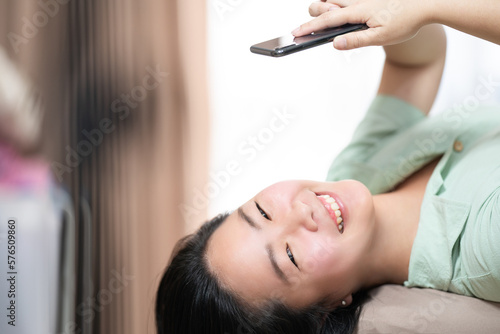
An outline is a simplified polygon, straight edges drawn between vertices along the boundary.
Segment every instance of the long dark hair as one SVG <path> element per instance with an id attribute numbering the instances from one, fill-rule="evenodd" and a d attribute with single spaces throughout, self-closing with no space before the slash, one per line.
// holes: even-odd
<path id="1" fill-rule="evenodd" d="M 177 244 L 170 262 L 159 285 L 156 303 L 156 321 L 158 334 L 317 334 L 349 334 L 353 332 L 358 321 L 365 292 L 359 292 L 353 295 L 353 301 L 350 305 L 331 311 L 320 305 L 315 305 L 299 310 L 290 308 L 278 301 L 269 301 L 267 305 L 259 309 L 252 307 L 221 286 L 218 280 L 209 270 L 205 256 L 208 240 L 215 230 L 224 222 L 229 214 L 222 214 L 207 222 L 195 233 L 180 240 Z"/>

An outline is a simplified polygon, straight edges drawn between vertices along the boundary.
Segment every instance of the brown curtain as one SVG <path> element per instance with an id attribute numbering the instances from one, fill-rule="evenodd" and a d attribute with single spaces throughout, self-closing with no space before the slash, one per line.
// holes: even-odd
<path id="1" fill-rule="evenodd" d="M 157 284 L 176 240 L 206 219 L 206 207 L 193 204 L 192 196 L 196 189 L 202 189 L 207 182 L 209 113 L 206 80 L 206 2 L 197 0 L 60 0 L 22 1 L 0 0 L 0 42 L 11 57 L 39 89 L 45 101 L 43 136 L 38 149 L 52 165 L 55 181 L 68 188 L 73 200 L 77 219 L 78 273 L 76 316 L 77 329 L 85 333 L 154 333 L 154 300 Z"/>

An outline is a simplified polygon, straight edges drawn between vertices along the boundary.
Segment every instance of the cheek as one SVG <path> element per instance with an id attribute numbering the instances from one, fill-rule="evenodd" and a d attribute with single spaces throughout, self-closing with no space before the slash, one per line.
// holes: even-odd
<path id="1" fill-rule="evenodd" d="M 312 238 L 306 243 L 307 255 L 303 261 L 303 267 L 304 271 L 313 275 L 323 276 L 330 271 L 331 268 L 338 264 L 340 259 L 341 249 L 337 239 L 327 236 L 320 238 Z"/>

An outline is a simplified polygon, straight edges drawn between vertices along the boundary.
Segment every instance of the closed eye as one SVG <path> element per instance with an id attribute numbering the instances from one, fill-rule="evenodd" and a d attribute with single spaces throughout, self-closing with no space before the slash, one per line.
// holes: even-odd
<path id="1" fill-rule="evenodd" d="M 261 208 L 257 202 L 255 202 L 257 208 L 263 217 L 267 219 L 267 220 L 271 220 L 270 218 L 265 211 Z"/>
<path id="2" fill-rule="evenodd" d="M 288 256 L 293 264 L 298 268 L 298 267 L 297 263 L 296 263 L 293 255 L 287 243 L 286 247 L 286 251 Z"/>

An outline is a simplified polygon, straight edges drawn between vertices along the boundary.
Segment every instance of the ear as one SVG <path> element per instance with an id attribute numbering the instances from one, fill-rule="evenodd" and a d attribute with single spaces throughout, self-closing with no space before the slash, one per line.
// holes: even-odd
<path id="1" fill-rule="evenodd" d="M 350 305 L 352 303 L 353 299 L 352 294 L 350 294 L 343 298 L 343 301 L 345 301 L 345 305 L 342 305 L 342 300 L 340 303 L 340 307 L 344 307 Z"/>
<path id="2" fill-rule="evenodd" d="M 328 308 L 333 310 L 333 309 L 345 307 L 351 304 L 353 300 L 352 295 L 353 294 L 350 294 L 339 300 L 332 300 L 328 302 L 325 306 Z M 345 301 L 345 305 L 342 304 L 342 301 Z"/>

